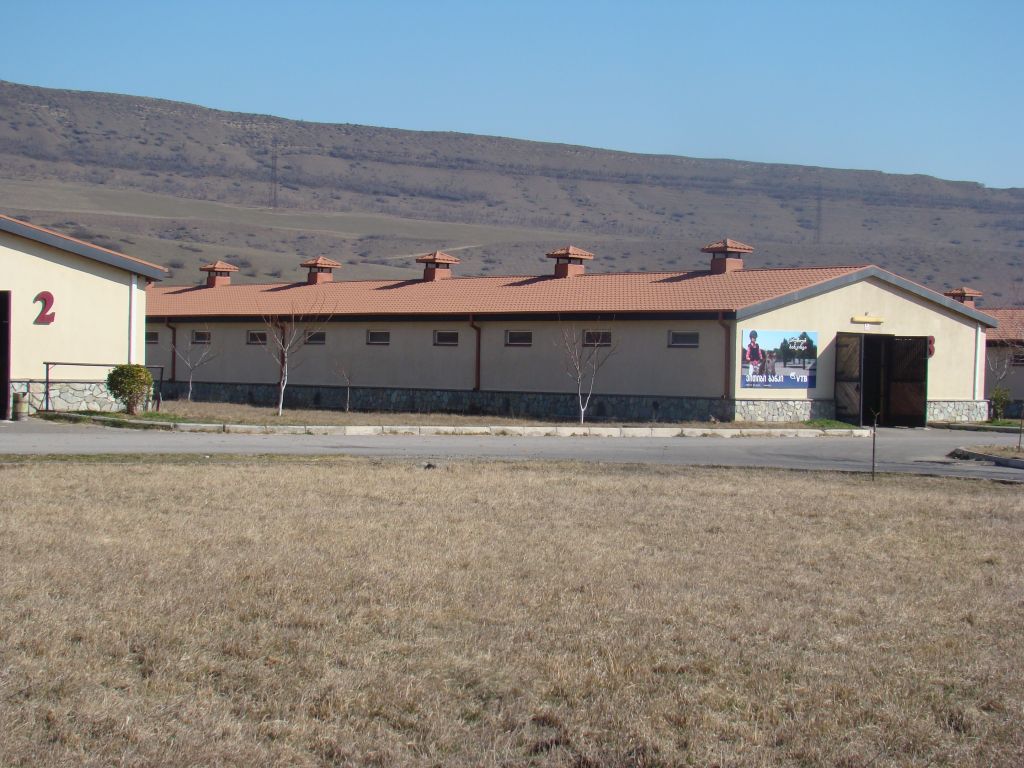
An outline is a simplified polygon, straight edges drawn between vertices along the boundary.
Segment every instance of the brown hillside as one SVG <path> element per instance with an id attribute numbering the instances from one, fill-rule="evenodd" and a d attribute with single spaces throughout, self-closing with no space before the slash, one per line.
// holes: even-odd
<path id="1" fill-rule="evenodd" d="M 298 261 L 323 252 L 344 263 L 347 277 L 399 276 L 414 271 L 411 255 L 438 248 L 459 253 L 462 274 L 497 274 L 547 271 L 543 251 L 570 241 L 598 254 L 593 270 L 685 269 L 704 265 L 699 245 L 727 234 L 757 246 L 751 266 L 772 266 L 874 262 L 939 290 L 966 283 L 985 291 L 988 305 L 1024 301 L 1024 189 L 989 189 L 974 183 L 874 172 L 646 155 L 481 136 L 321 124 L 218 111 L 181 103 L 118 95 L 52 90 L 0 82 L 0 209 L 173 267 L 176 282 L 199 281 L 198 264 L 222 257 L 242 266 L 241 280 L 299 277 Z M 276 209 L 272 179 L 276 156 Z"/>

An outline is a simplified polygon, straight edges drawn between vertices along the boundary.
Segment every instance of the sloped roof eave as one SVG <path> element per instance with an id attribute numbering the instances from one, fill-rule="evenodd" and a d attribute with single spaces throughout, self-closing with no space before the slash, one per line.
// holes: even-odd
<path id="1" fill-rule="evenodd" d="M 133 257 L 93 245 L 45 228 L 23 222 L 0 214 L 0 231 L 34 241 L 138 275 L 155 280 L 166 278 L 169 273 L 167 269 Z"/>
<path id="2" fill-rule="evenodd" d="M 868 265 L 856 271 L 829 279 L 817 284 L 737 309 L 736 320 L 743 320 L 851 285 L 872 278 L 877 279 L 956 313 L 964 315 L 981 324 L 991 328 L 998 327 L 998 320 L 977 309 L 973 309 L 940 294 L 873 265 Z"/>

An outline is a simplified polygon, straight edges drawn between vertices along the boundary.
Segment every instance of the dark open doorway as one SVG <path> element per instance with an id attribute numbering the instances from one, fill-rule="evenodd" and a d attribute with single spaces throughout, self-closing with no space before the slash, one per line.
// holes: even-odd
<path id="1" fill-rule="evenodd" d="M 835 398 L 837 419 L 859 425 L 870 425 L 876 422 L 882 426 L 926 426 L 927 360 L 928 346 L 927 337 L 909 337 L 880 334 L 862 334 L 838 333 L 836 342 Z"/>
<path id="2" fill-rule="evenodd" d="M 11 311 L 11 291 L 0 291 L 0 418 L 11 419 L 11 383 L 10 379 L 11 341 L 10 321 Z"/>

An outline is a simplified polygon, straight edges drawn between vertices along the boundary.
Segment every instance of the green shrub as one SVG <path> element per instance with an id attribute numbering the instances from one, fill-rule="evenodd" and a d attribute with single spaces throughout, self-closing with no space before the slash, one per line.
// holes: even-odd
<path id="1" fill-rule="evenodd" d="M 1010 402 L 1010 394 L 1007 388 L 1002 386 L 996 386 L 991 392 L 990 397 L 990 401 L 993 419 L 1002 419 Z"/>
<path id="2" fill-rule="evenodd" d="M 149 396 L 153 381 L 152 376 L 145 366 L 138 364 L 122 364 L 114 367 L 107 376 L 106 382 L 108 390 L 115 399 L 124 404 L 126 411 L 129 415 L 134 415 Z"/>

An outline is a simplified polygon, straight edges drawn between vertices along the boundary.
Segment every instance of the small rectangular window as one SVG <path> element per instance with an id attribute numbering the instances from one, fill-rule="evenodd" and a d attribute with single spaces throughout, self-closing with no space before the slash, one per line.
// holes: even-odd
<path id="1" fill-rule="evenodd" d="M 390 331 L 374 330 L 368 330 L 366 336 L 366 345 L 390 345 Z"/>
<path id="2" fill-rule="evenodd" d="M 582 343 L 584 347 L 604 347 L 611 346 L 612 336 L 611 331 L 605 330 L 585 330 L 583 334 L 583 341 Z"/>
<path id="3" fill-rule="evenodd" d="M 267 345 L 267 331 L 248 331 L 246 342 L 249 345 Z"/>
<path id="4" fill-rule="evenodd" d="M 152 344 L 159 344 L 159 332 L 155 331 L 145 331 L 145 342 L 147 345 Z"/>
<path id="5" fill-rule="evenodd" d="M 324 345 L 326 342 L 326 331 L 307 331 L 305 337 L 305 344 L 310 345 Z"/>
<path id="6" fill-rule="evenodd" d="M 668 347 L 691 348 L 699 348 L 699 333 L 695 332 L 668 331 Z"/>
<path id="7" fill-rule="evenodd" d="M 532 346 L 532 331 L 518 331 L 506 330 L 505 335 L 505 346 L 522 346 L 527 347 Z"/>
<path id="8" fill-rule="evenodd" d="M 212 338 L 212 333 L 209 331 L 192 330 L 191 335 L 191 343 L 194 345 L 210 345 Z"/>
<path id="9" fill-rule="evenodd" d="M 1024 353 L 1013 353 L 1011 360 L 1011 366 L 1024 366 Z"/>
<path id="10" fill-rule="evenodd" d="M 456 331 L 443 331 L 435 330 L 433 334 L 434 341 L 433 342 L 434 346 L 458 346 L 459 340 L 459 333 Z"/>

